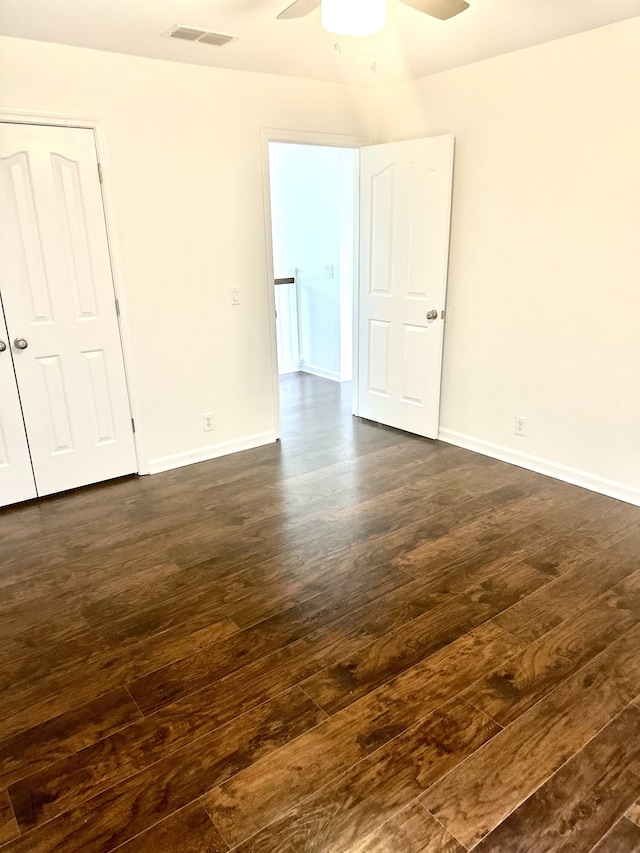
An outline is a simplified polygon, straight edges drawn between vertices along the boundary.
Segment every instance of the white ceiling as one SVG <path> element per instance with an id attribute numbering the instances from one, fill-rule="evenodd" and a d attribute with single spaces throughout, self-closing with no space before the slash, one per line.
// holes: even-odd
<path id="1" fill-rule="evenodd" d="M 322 31 L 319 10 L 304 19 L 276 21 L 276 16 L 292 0 L 0 0 L 0 34 L 180 62 L 264 72 L 373 87 L 404 81 L 581 32 L 640 15 L 640 0 L 469 0 L 471 8 L 446 22 L 430 18 L 396 0 L 389 0 L 389 19 L 385 31 L 374 38 L 339 38 Z M 162 37 L 176 24 L 236 35 L 239 40 L 221 48 Z M 368 69 L 374 58 L 378 66 L 376 75 Z M 333 46 L 340 40 L 342 53 Z"/>

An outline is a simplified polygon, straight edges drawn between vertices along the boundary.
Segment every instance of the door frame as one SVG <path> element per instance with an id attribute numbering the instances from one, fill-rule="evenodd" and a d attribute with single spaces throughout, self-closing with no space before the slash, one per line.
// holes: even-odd
<path id="1" fill-rule="evenodd" d="M 275 289 L 273 283 L 274 270 L 269 153 L 269 142 L 276 142 L 323 147 L 333 147 L 348 148 L 356 150 L 371 144 L 371 138 L 316 132 L 261 128 L 261 148 L 265 234 L 265 250 L 267 301 L 269 321 L 269 335 L 272 389 L 274 432 L 278 441 L 281 435 L 280 404 L 275 305 Z M 354 178 L 354 236 L 353 309 L 353 339 L 352 354 L 353 364 L 352 397 L 353 414 L 358 415 L 358 315 L 359 273 L 359 168 L 355 168 Z"/>
<path id="2" fill-rule="evenodd" d="M 124 364 L 126 386 L 131 416 L 135 423 L 140 422 L 137 416 L 140 410 L 139 397 L 133 378 L 134 374 L 132 367 L 134 361 L 130 344 L 132 337 L 130 331 L 129 312 L 120 261 L 115 238 L 115 231 L 112 224 L 115 220 L 109 187 L 109 165 L 106 142 L 102 121 L 98 118 L 52 113 L 7 109 L 0 107 L 0 122 L 7 123 L 86 129 L 92 130 L 98 160 L 102 171 L 101 191 L 114 297 L 117 301 L 119 310 L 118 323 L 120 340 Z M 136 428 L 133 434 L 137 468 L 137 473 L 141 475 L 150 473 L 142 437 Z"/>

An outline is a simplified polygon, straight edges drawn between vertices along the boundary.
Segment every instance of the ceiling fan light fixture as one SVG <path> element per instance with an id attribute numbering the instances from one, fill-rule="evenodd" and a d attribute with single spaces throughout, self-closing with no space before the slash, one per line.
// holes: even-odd
<path id="1" fill-rule="evenodd" d="M 321 7 L 321 18 L 323 28 L 332 33 L 349 36 L 355 36 L 370 35 L 381 31 L 384 27 L 386 22 L 387 0 L 322 0 Z"/>

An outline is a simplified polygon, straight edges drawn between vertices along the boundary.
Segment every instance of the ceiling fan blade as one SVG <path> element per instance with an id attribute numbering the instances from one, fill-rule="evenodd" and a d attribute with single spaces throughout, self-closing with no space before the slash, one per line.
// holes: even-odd
<path id="1" fill-rule="evenodd" d="M 443 20 L 449 19 L 463 11 L 469 7 L 469 3 L 464 0 L 401 0 L 406 4 L 430 16 Z"/>
<path id="2" fill-rule="evenodd" d="M 279 19 L 288 19 L 304 17 L 319 8 L 321 4 L 321 0 L 296 0 L 276 17 Z"/>

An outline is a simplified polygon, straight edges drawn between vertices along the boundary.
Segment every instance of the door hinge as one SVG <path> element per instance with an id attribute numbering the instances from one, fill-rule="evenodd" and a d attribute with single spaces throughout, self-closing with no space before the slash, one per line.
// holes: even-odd
<path id="1" fill-rule="evenodd" d="M 132 432 L 135 433 L 136 431 L 135 422 L 134 418 L 131 418 L 131 420 Z"/>
<path id="2" fill-rule="evenodd" d="M 103 175 L 101 163 L 98 160 L 97 165 L 98 171 L 99 181 L 102 185 L 103 181 Z"/>
<path id="3" fill-rule="evenodd" d="M 115 305 L 116 313 L 117 317 L 120 317 L 120 310 L 119 301 L 116 297 L 115 299 Z"/>
<path id="4" fill-rule="evenodd" d="M 276 309 L 275 311 L 275 319 L 279 318 L 278 317 L 278 314 Z"/>

